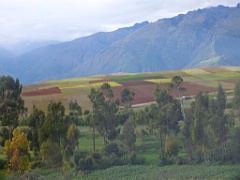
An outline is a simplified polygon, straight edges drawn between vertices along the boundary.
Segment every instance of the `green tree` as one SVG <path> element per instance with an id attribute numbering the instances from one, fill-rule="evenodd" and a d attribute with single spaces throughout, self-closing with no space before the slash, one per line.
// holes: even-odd
<path id="1" fill-rule="evenodd" d="M 92 138 L 93 136 L 93 149 L 95 152 L 96 146 L 96 131 L 97 127 L 99 124 L 100 119 L 102 118 L 101 111 L 101 107 L 105 99 L 102 92 L 99 91 L 94 88 L 91 88 L 90 94 L 88 96 L 92 104 L 92 114 L 89 114 L 87 117 L 89 123 L 91 128 L 92 128 L 93 133 Z"/>
<path id="2" fill-rule="evenodd" d="M 29 124 L 28 124 L 31 130 L 30 146 L 33 151 L 35 156 L 37 157 L 39 155 L 40 151 L 40 144 L 38 138 L 39 129 L 43 126 L 45 119 L 45 113 L 42 111 L 38 109 L 34 106 L 33 109 L 33 111 L 29 118 Z"/>
<path id="3" fill-rule="evenodd" d="M 5 154 L 7 159 L 9 160 L 8 173 L 9 174 L 13 172 L 17 172 L 18 173 L 23 174 L 25 170 L 31 170 L 30 155 L 30 150 L 29 143 L 27 139 L 27 134 L 20 132 L 20 130 L 16 128 L 13 132 L 13 136 L 11 141 L 7 140 L 5 142 L 4 150 L 4 154 Z"/>
<path id="4" fill-rule="evenodd" d="M 238 112 L 238 117 L 240 121 L 240 81 L 235 85 L 234 92 L 233 103 L 234 107 Z"/>
<path id="5" fill-rule="evenodd" d="M 151 105 L 148 111 L 149 127 L 152 131 L 154 131 L 159 135 L 161 148 L 164 148 L 164 142 L 166 135 L 170 134 L 171 132 L 176 133 L 179 131 L 179 121 L 182 116 L 181 114 L 179 102 L 178 101 L 173 99 L 173 98 L 166 90 L 162 90 L 159 86 L 157 86 L 154 93 L 155 97 L 156 100 L 158 104 L 154 105 Z"/>
<path id="6" fill-rule="evenodd" d="M 200 145 L 200 148 L 202 144 L 203 144 L 205 132 L 204 131 L 204 126 L 205 114 L 202 102 L 203 98 L 203 95 L 201 90 L 195 98 L 195 103 L 192 104 L 193 114 L 193 121 L 190 128 L 191 134 L 191 138 L 193 142 L 195 142 L 196 145 Z"/>
<path id="7" fill-rule="evenodd" d="M 232 151 L 232 158 L 234 162 L 239 163 L 240 161 L 240 152 L 239 154 L 240 150 L 240 127 L 237 127 L 236 130 L 235 137 L 234 135 L 232 146 L 231 145 Z"/>
<path id="8" fill-rule="evenodd" d="M 128 119 L 124 124 L 122 128 L 121 137 L 121 139 L 124 143 L 127 148 L 129 154 L 130 154 L 135 150 L 136 136 L 135 132 L 134 131 L 134 127 L 132 122 L 131 119 Z"/>
<path id="9" fill-rule="evenodd" d="M 174 95 L 175 99 L 179 101 L 181 110 L 183 117 L 184 121 L 185 119 L 185 114 L 183 100 L 183 95 L 186 90 L 186 88 L 182 86 L 183 84 L 183 78 L 182 78 L 179 76 L 174 76 L 172 79 L 171 83 L 169 84 L 169 88 L 173 93 L 173 97 Z"/>
<path id="10" fill-rule="evenodd" d="M 1 76 L 0 79 L 0 125 L 6 127 L 8 132 L 8 137 L 3 138 L 11 140 L 12 130 L 18 126 L 18 119 L 20 114 L 26 111 L 24 107 L 24 102 L 20 95 L 21 95 L 22 90 L 22 86 L 17 78 L 15 81 L 12 77 L 8 76 Z"/>
<path id="11" fill-rule="evenodd" d="M 226 97 L 225 92 L 221 85 L 219 83 L 217 95 L 217 99 L 211 99 L 209 104 L 210 114 L 211 112 L 210 125 L 210 136 L 211 134 L 213 140 L 211 144 L 213 145 L 211 146 L 221 146 L 221 152 L 222 160 L 224 160 L 224 155 L 226 154 L 227 146 L 226 148 L 227 134 L 230 126 L 231 127 L 233 124 L 231 118 L 225 113 L 226 105 Z"/>
<path id="12" fill-rule="evenodd" d="M 64 139 L 65 141 L 67 129 L 70 124 L 70 122 L 66 121 L 65 118 L 65 108 L 62 104 L 61 102 L 55 103 L 56 102 L 51 102 L 48 106 L 47 116 L 46 117 L 44 123 L 39 130 L 38 136 L 39 142 L 40 144 L 48 139 L 49 139 L 53 142 L 55 142 L 59 144 L 61 147 Z"/>
<path id="13" fill-rule="evenodd" d="M 159 85 L 157 85 L 154 92 L 154 96 L 156 101 L 159 105 L 165 105 L 165 104 L 173 102 L 173 98 L 166 89 L 161 89 Z"/>
<path id="14" fill-rule="evenodd" d="M 69 114 L 71 121 L 72 121 L 76 124 L 77 124 L 78 126 L 80 117 L 82 114 L 82 109 L 80 105 L 78 104 L 76 100 L 74 101 L 71 100 L 69 103 Z"/>
<path id="15" fill-rule="evenodd" d="M 136 114 L 136 123 L 142 127 L 140 131 L 141 132 L 138 132 L 140 136 L 141 142 L 144 143 L 145 141 L 145 136 L 147 133 L 144 128 L 145 127 L 144 124 L 145 126 L 148 122 L 148 120 L 147 116 L 146 111 L 145 111 L 142 109 L 140 109 Z"/>
<path id="16" fill-rule="evenodd" d="M 127 109 L 131 107 L 132 103 L 133 99 L 134 101 L 135 92 L 132 91 L 132 90 L 125 88 L 121 91 L 121 102 L 125 105 L 123 106 Z"/>
<path id="17" fill-rule="evenodd" d="M 101 116 L 102 116 L 100 120 L 99 129 L 100 133 L 102 134 L 104 138 L 104 142 L 105 146 L 107 145 L 108 141 L 116 138 L 117 133 L 116 129 L 119 123 L 116 116 L 119 108 L 119 100 L 114 98 L 114 95 L 110 85 L 108 83 L 104 83 L 101 87 L 102 90 L 104 95 L 104 100 L 101 104 Z"/>

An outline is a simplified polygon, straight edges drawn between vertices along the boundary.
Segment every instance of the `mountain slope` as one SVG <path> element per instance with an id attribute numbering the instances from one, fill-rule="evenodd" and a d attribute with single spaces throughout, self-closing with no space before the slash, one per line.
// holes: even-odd
<path id="1" fill-rule="evenodd" d="M 185 68 L 209 66 L 230 65 L 235 66 L 240 65 L 240 8 L 230 8 L 222 6 L 189 12 L 185 15 L 180 15 L 176 17 L 168 19 L 163 19 L 145 26 L 123 40 L 112 45 L 106 50 L 99 55 L 82 64 L 73 71 L 71 76 L 82 75 L 88 75 L 118 72 L 142 72 L 179 69 Z"/>
<path id="2" fill-rule="evenodd" d="M 28 83 L 40 81 L 48 79 L 58 79 L 63 74 L 70 71 L 80 64 L 93 57 L 113 43 L 119 40 L 132 33 L 139 28 L 149 23 L 148 22 L 144 22 L 140 24 L 135 24 L 134 26 L 127 28 L 122 28 L 118 30 L 108 33 L 103 32 L 97 33 L 93 35 L 81 38 L 68 42 L 57 44 L 51 45 L 34 50 L 28 53 L 22 55 L 9 61 L 8 67 L 10 67 L 9 72 L 20 78 L 24 83 Z"/>
<path id="3" fill-rule="evenodd" d="M 152 23 L 145 22 L 128 28 L 122 28 L 112 32 L 103 32 L 77 39 L 73 41 L 43 47 L 9 60 L 2 67 L 9 67 L 3 71 L 8 72 L 18 78 L 24 83 L 30 83 L 44 80 L 65 78 L 122 72 L 148 72 L 166 70 L 174 70 L 194 67 L 217 66 L 240 66 L 240 4 L 236 7 L 227 7 L 221 6 L 191 11 L 186 14 L 182 14 L 172 18 L 161 19 L 156 22 Z"/>

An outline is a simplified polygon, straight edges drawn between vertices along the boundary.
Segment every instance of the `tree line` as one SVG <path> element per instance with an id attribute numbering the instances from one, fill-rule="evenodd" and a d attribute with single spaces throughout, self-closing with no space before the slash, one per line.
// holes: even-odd
<path id="1" fill-rule="evenodd" d="M 135 94 L 131 89 L 123 88 L 120 99 L 116 98 L 109 83 L 105 83 L 98 89 L 92 88 L 88 96 L 93 108 L 83 111 L 76 101 L 69 101 L 69 114 L 66 114 L 65 108 L 61 102 L 52 102 L 47 105 L 47 112 L 44 112 L 33 106 L 33 112 L 26 120 L 28 128 L 22 129 L 19 125 L 19 118 L 22 113 L 26 112 L 23 99 L 21 97 L 22 86 L 17 78 L 16 80 L 9 76 L 0 76 L 0 112 L 1 134 L 1 146 L 4 147 L 4 153 L 7 160 L 1 160 L 1 164 L 7 165 L 9 175 L 13 172 L 22 174 L 27 170 L 38 167 L 62 167 L 64 173 L 67 174 L 72 169 L 87 171 L 106 168 L 114 165 L 137 164 L 144 164 L 144 158 L 138 157 L 135 147 L 137 136 L 143 143 L 146 136 L 153 136 L 158 138 L 160 146 L 159 153 L 159 165 L 197 163 L 224 163 L 228 162 L 235 163 L 240 163 L 240 158 L 239 154 L 240 148 L 240 128 L 234 124 L 240 120 L 240 82 L 236 84 L 234 91 L 234 97 L 231 102 L 227 102 L 227 97 L 220 83 L 216 96 L 212 96 L 207 93 L 199 92 L 188 107 L 184 106 L 183 92 L 187 90 L 183 86 L 183 79 L 178 76 L 173 77 L 172 81 L 166 90 L 157 85 L 154 92 L 156 103 L 134 112 L 131 107 Z M 89 127 L 91 132 L 92 146 L 92 151 L 85 151 L 81 150 L 81 133 L 78 127 L 80 125 L 84 125 Z M 98 135 L 102 136 L 104 146 L 100 151 L 96 146 L 96 139 Z M 179 152 L 186 152 L 187 155 L 183 157 L 179 156 Z M 124 104 L 124 109 L 119 109 L 120 101 Z M 142 128 L 139 132 L 140 125 Z M 33 151 L 33 155 L 29 154 Z"/>

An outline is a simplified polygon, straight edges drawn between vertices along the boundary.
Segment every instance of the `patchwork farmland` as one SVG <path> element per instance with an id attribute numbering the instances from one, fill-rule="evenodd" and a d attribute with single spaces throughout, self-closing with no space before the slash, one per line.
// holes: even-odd
<path id="1" fill-rule="evenodd" d="M 158 83 L 162 88 L 167 88 L 169 83 L 171 82 L 171 78 L 175 76 L 181 76 L 184 80 L 183 85 L 187 90 L 183 96 L 195 96 L 199 91 L 212 93 L 216 92 L 219 83 L 221 83 L 227 94 L 231 94 L 235 85 L 240 79 L 240 67 L 215 67 L 213 68 L 203 68 L 172 71 L 159 72 L 147 73 L 127 74 L 104 76 L 81 78 L 76 78 L 60 80 L 53 80 L 24 86 L 22 96 L 25 102 L 25 105 L 28 109 L 28 113 L 31 113 L 32 107 L 34 105 L 40 109 L 45 110 L 47 109 L 47 104 L 51 101 L 60 101 L 67 107 L 70 100 L 76 100 L 81 105 L 83 109 L 90 109 L 91 105 L 88 96 L 91 88 L 100 88 L 101 85 L 106 82 L 110 84 L 114 92 L 115 96 L 119 98 L 123 88 L 128 88 L 135 92 L 135 98 L 132 105 L 147 103 L 150 103 L 154 101 L 154 89 Z"/>

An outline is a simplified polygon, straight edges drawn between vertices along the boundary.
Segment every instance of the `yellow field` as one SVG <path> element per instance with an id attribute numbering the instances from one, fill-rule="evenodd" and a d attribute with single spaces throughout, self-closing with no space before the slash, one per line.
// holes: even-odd
<path id="1" fill-rule="evenodd" d="M 196 75 L 211 74 L 211 73 L 206 71 L 202 69 L 188 69 L 184 70 L 181 70 L 184 72 L 188 74 L 193 76 Z"/>
<path id="2" fill-rule="evenodd" d="M 71 89 L 82 88 L 86 88 L 99 87 L 104 83 L 102 82 L 99 82 L 95 83 L 84 83 L 76 85 L 60 86 L 62 85 L 58 86 L 60 90 L 61 88 L 61 90 L 64 89 Z M 123 86 L 121 84 L 114 82 L 106 82 L 111 85 L 111 87 Z"/>
<path id="3" fill-rule="evenodd" d="M 144 80 L 148 82 L 158 83 L 162 84 L 160 83 L 170 83 L 172 79 L 171 78 L 168 78 L 164 79 L 150 79 Z"/>

